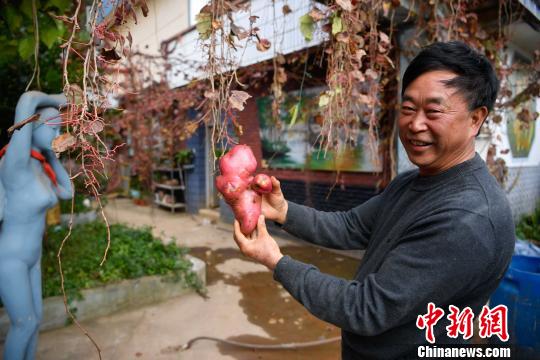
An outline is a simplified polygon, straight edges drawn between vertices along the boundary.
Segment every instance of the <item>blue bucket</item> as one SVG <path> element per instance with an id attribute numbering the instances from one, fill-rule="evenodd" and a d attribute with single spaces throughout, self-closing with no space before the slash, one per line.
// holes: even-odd
<path id="1" fill-rule="evenodd" d="M 536 257 L 519 255 L 514 255 L 510 265 L 502 281 L 490 300 L 490 308 L 501 304 L 506 305 L 508 309 L 508 319 L 509 343 L 516 346 L 520 351 L 529 354 L 538 355 L 537 359 L 540 359 L 540 257 Z"/>

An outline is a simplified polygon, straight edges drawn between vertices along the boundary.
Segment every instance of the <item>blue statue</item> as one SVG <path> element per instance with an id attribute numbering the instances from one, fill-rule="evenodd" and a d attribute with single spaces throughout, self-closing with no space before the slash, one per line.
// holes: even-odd
<path id="1" fill-rule="evenodd" d="M 72 195 L 72 184 L 68 174 L 61 164 L 51 146 L 53 140 L 59 133 L 62 121 L 58 108 L 67 101 L 64 95 L 49 95 L 34 90 L 23 94 L 16 105 L 15 125 L 35 114 L 39 114 L 39 120 L 27 124 L 14 132 L 8 145 L 0 153 L 0 214 L 0 297 L 10 319 L 10 326 L 4 349 L 4 360 L 35 359 L 38 333 L 42 315 L 42 299 L 41 268 L 42 240 L 46 224 L 46 211 L 57 203 L 59 199 L 70 199 Z"/>

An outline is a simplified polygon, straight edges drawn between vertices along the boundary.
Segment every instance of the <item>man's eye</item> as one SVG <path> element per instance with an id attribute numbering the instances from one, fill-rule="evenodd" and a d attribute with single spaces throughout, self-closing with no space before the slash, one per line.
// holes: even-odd
<path id="1" fill-rule="evenodd" d="M 441 113 L 441 111 L 439 110 L 433 109 L 429 109 L 425 112 L 430 113 Z"/>
<path id="2" fill-rule="evenodd" d="M 409 107 L 407 106 L 403 106 L 402 109 L 402 111 L 410 112 L 414 111 L 414 108 Z"/>

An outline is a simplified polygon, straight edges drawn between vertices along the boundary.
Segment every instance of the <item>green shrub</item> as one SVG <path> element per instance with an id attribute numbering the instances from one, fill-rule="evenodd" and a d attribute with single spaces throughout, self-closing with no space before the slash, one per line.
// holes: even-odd
<path id="1" fill-rule="evenodd" d="M 88 198 L 87 197 L 81 194 L 76 193 L 74 197 L 74 201 L 73 208 L 75 214 L 82 213 L 92 210 L 92 209 L 84 205 L 84 200 Z M 68 200 L 62 200 L 58 203 L 60 203 L 60 210 L 62 214 L 70 214 L 71 212 L 72 204 L 72 200 L 70 199 Z"/>
<path id="2" fill-rule="evenodd" d="M 516 232 L 517 236 L 523 239 L 527 239 L 532 241 L 539 245 L 540 245 L 540 203 L 538 203 L 535 210 L 532 214 L 522 217 L 516 226 Z"/>
<path id="3" fill-rule="evenodd" d="M 196 276 L 191 270 L 191 263 L 185 256 L 188 250 L 177 247 L 174 243 L 165 246 L 159 239 L 154 238 L 149 227 L 137 229 L 131 228 L 124 225 L 111 225 L 111 244 L 106 261 L 103 266 L 99 266 L 107 243 L 106 226 L 100 220 L 90 223 L 74 226 L 70 237 L 65 244 L 62 253 L 62 267 L 64 275 L 64 285 L 69 299 L 80 298 L 80 290 L 107 284 L 126 279 L 131 279 L 149 275 L 170 275 L 173 280 L 183 279 L 192 288 L 201 291 L 201 285 Z M 61 295 L 60 278 L 56 254 L 67 232 L 67 228 L 57 227 L 50 227 L 48 231 L 43 250 L 42 264 L 43 288 L 43 297 Z"/>

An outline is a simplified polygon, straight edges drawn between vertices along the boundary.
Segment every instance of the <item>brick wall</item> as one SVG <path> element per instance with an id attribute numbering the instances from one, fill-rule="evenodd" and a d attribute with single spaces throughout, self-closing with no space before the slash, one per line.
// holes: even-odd
<path id="1" fill-rule="evenodd" d="M 507 195 L 510 203 L 515 220 L 518 220 L 522 215 L 530 213 L 534 210 L 536 205 L 540 200 L 540 166 L 535 167 L 515 167 L 509 168 L 509 176 L 507 184 L 510 186 L 518 176 L 516 184 Z"/>

